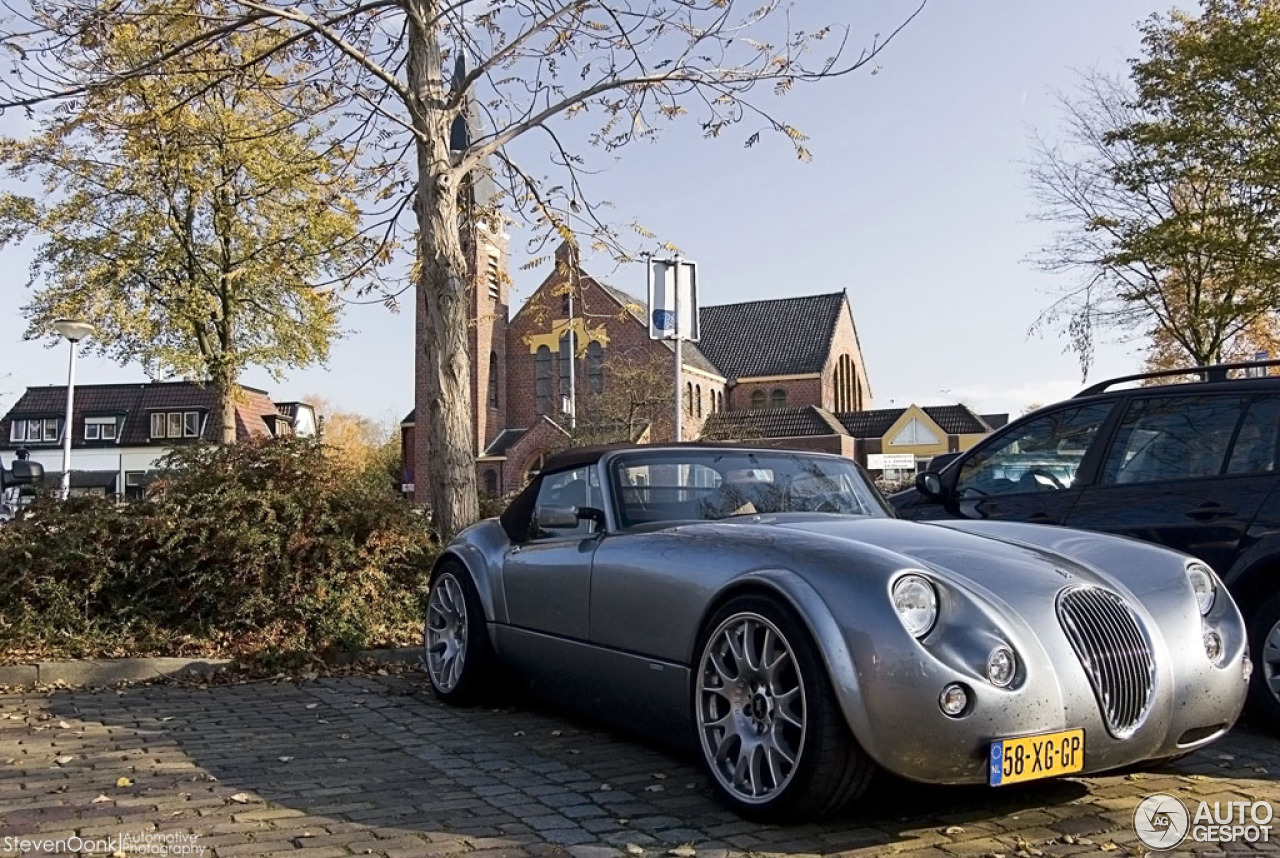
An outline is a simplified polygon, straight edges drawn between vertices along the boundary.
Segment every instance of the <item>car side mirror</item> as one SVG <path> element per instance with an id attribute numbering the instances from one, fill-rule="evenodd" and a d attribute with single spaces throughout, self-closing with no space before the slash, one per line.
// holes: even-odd
<path id="1" fill-rule="evenodd" d="M 43 465 L 38 462 L 27 460 L 15 460 L 11 469 L 4 471 L 2 485 L 23 485 L 34 484 L 42 482 L 44 474 Z"/>
<path id="2" fill-rule="evenodd" d="M 569 529 L 577 527 L 579 519 L 577 507 L 557 505 L 539 505 L 535 511 L 535 520 L 539 529 Z"/>
<path id="3" fill-rule="evenodd" d="M 936 471 L 928 470 L 918 474 L 915 483 L 917 490 L 928 499 L 939 501 L 943 500 L 944 490 L 941 477 Z"/>

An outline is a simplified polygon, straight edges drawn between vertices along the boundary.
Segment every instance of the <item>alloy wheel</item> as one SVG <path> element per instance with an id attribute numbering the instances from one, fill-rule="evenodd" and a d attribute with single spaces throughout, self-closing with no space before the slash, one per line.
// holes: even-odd
<path id="1" fill-rule="evenodd" d="M 1280 620 L 1271 627 L 1264 640 L 1261 656 L 1261 668 L 1267 687 L 1275 698 L 1280 701 Z"/>
<path id="2" fill-rule="evenodd" d="M 427 666 L 433 686 L 445 692 L 452 691 L 461 679 L 467 651 L 468 631 L 466 603 L 461 585 L 452 574 L 447 572 L 440 575 L 431 589 L 428 601 L 425 642 Z"/>
<path id="3" fill-rule="evenodd" d="M 764 804 L 776 799 L 792 780 L 804 748 L 806 733 L 806 696 L 804 682 L 791 647 L 774 623 L 759 614 L 743 611 L 727 618 L 710 634 L 699 665 L 696 690 L 696 722 L 703 753 L 720 785 L 737 799 L 747 804 Z"/>

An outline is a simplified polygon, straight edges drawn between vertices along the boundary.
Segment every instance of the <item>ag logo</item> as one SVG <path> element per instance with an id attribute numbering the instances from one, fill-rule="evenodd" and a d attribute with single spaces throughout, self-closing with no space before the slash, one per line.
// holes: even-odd
<path id="1" fill-rule="evenodd" d="M 1186 837 L 1189 829 L 1190 817 L 1185 805 L 1176 797 L 1166 793 L 1155 793 L 1145 797 L 1136 808 L 1133 821 L 1135 832 L 1142 843 L 1155 850 L 1169 850 L 1179 845 Z"/>

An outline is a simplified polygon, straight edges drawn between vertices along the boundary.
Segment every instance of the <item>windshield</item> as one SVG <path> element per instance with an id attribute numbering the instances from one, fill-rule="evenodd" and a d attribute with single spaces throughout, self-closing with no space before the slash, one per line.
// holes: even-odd
<path id="1" fill-rule="evenodd" d="M 715 520 L 741 515 L 799 512 L 819 512 L 873 516 L 887 515 L 880 497 L 851 461 L 796 453 L 705 449 L 699 450 L 630 454 L 617 457 L 612 464 L 612 478 L 621 526 L 670 521 Z"/>

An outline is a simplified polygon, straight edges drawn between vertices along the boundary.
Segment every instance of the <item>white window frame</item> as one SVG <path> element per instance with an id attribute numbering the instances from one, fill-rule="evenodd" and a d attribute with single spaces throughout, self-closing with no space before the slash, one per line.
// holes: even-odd
<path id="1" fill-rule="evenodd" d="M 155 439 L 162 439 L 167 438 L 167 415 L 163 412 L 153 412 L 150 416 L 150 438 Z M 157 419 L 159 422 L 160 431 L 157 433 Z"/>
<path id="2" fill-rule="evenodd" d="M 10 443 L 24 443 L 27 439 L 27 423 L 26 419 L 14 419 L 11 425 Z"/>
<path id="3" fill-rule="evenodd" d="M 200 436 L 200 413 L 195 411 L 187 411 L 183 413 L 183 437 L 192 438 L 196 438 Z M 188 422 L 193 417 L 195 421 L 195 431 L 189 431 Z"/>
<path id="4" fill-rule="evenodd" d="M 116 417 L 85 417 L 85 423 L 84 440 L 89 441 L 116 441 Z"/>
<path id="5" fill-rule="evenodd" d="M 166 417 L 167 433 L 166 437 L 171 438 L 182 438 L 183 421 L 181 412 L 167 412 Z"/>

